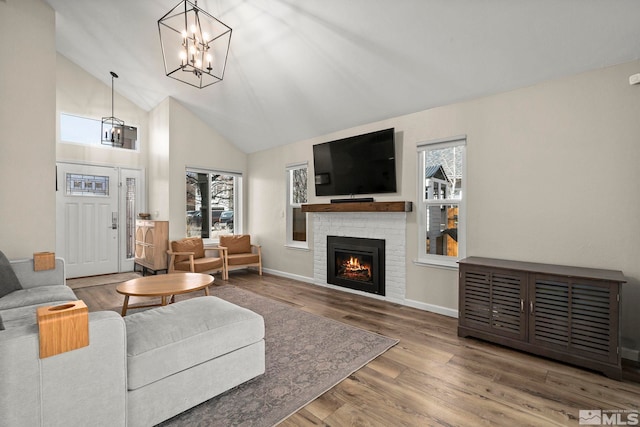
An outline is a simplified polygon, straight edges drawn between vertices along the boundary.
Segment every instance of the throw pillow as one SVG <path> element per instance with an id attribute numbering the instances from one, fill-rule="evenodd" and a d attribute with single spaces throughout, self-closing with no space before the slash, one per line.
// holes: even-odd
<path id="1" fill-rule="evenodd" d="M 0 298 L 16 290 L 22 289 L 22 286 L 19 281 L 15 273 L 8 260 L 2 251 L 0 251 Z"/>

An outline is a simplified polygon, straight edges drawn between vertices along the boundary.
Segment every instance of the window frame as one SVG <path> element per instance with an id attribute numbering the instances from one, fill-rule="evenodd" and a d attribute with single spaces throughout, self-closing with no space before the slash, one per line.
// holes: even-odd
<path id="1" fill-rule="evenodd" d="M 239 172 L 226 171 L 217 169 L 208 169 L 200 167 L 193 167 L 187 166 L 185 169 L 185 178 L 187 173 L 207 174 L 208 183 L 208 187 L 211 188 L 213 179 L 213 175 L 231 176 L 234 178 L 233 201 L 233 231 L 230 235 L 238 235 L 243 234 L 243 174 Z M 209 237 L 203 238 L 204 244 L 219 244 L 219 237 Z M 208 211 L 210 216 L 209 223 L 211 223 L 211 206 L 219 206 L 210 198 Z M 186 218 L 188 212 L 187 208 L 186 191 L 185 193 L 184 213 Z M 185 222 L 185 235 L 187 235 L 186 225 Z"/>
<path id="2" fill-rule="evenodd" d="M 418 254 L 415 263 L 420 265 L 449 268 L 458 268 L 457 262 L 466 256 L 466 210 L 467 152 L 467 139 L 466 134 L 452 137 L 422 142 L 417 144 L 418 164 L 417 182 L 418 194 L 417 200 L 418 232 Z M 427 190 L 425 174 L 426 166 L 426 152 L 443 149 L 451 147 L 462 147 L 462 177 L 460 191 L 460 198 L 426 199 L 425 195 Z M 426 253 L 427 217 L 427 208 L 438 205 L 458 205 L 458 224 L 457 231 L 458 253 L 456 257 L 446 255 L 430 254 Z"/>
<path id="3" fill-rule="evenodd" d="M 305 213 L 305 230 L 306 240 L 304 241 L 293 240 L 293 210 L 301 207 L 303 203 L 308 203 L 309 185 L 308 177 L 309 173 L 308 162 L 306 161 L 287 165 L 285 169 L 286 189 L 286 231 L 285 246 L 298 249 L 309 249 L 308 239 L 309 233 L 309 228 L 308 213 Z M 307 201 L 300 203 L 293 202 L 293 172 L 304 168 L 307 172 Z"/>

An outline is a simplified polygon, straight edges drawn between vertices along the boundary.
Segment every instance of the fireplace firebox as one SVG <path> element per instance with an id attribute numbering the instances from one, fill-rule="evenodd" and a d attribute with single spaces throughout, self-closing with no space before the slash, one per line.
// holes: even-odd
<path id="1" fill-rule="evenodd" d="M 380 295 L 385 296 L 385 239 L 374 239 L 338 236 L 327 236 L 327 282 L 335 285 Z"/>

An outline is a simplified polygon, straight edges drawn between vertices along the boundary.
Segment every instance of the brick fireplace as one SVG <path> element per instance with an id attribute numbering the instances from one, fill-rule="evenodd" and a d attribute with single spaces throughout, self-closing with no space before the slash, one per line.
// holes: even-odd
<path id="1" fill-rule="evenodd" d="M 313 212 L 313 223 L 314 273 L 314 282 L 320 285 L 334 287 L 328 281 L 327 236 L 337 236 L 385 240 L 384 256 L 384 294 L 374 294 L 355 289 L 336 288 L 394 302 L 402 303 L 405 299 L 406 289 L 406 212 Z"/>

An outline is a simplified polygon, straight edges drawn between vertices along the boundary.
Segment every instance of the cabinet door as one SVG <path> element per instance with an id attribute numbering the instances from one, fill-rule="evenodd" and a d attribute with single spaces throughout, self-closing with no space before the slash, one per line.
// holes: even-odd
<path id="1" fill-rule="evenodd" d="M 618 330 L 618 284 L 614 283 L 552 276 L 537 274 L 533 276 L 530 298 L 530 340 L 532 344 L 589 358 L 608 362 L 617 363 L 618 355 L 618 339 L 616 331 Z"/>
<path id="2" fill-rule="evenodd" d="M 527 336 L 525 305 L 526 291 L 526 274 L 513 271 L 466 266 L 461 268 L 460 287 L 460 316 L 459 321 L 462 326 L 473 328 L 510 338 L 525 341 Z"/>

